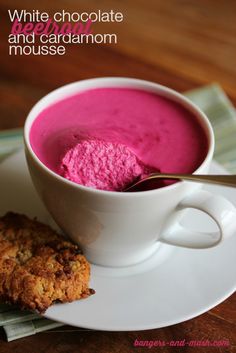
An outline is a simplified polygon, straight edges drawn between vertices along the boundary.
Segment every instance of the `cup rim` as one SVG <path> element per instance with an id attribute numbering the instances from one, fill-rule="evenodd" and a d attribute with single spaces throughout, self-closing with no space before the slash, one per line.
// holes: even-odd
<path id="1" fill-rule="evenodd" d="M 51 105 L 76 93 L 96 88 L 108 88 L 112 87 L 127 88 L 133 88 L 151 92 L 158 94 L 178 103 L 183 106 L 193 114 L 201 124 L 208 138 L 208 151 L 203 161 L 193 173 L 194 174 L 198 174 L 212 159 L 214 151 L 215 141 L 212 127 L 205 113 L 197 106 L 186 97 L 174 90 L 170 88 L 150 81 L 126 77 L 101 77 L 97 78 L 92 78 L 73 82 L 62 86 L 52 91 L 40 99 L 31 109 L 25 121 L 24 128 L 24 143 L 26 149 L 35 162 L 44 172 L 57 179 L 58 181 L 75 188 L 78 189 L 99 195 L 122 197 L 139 197 L 153 194 L 166 192 L 170 190 L 174 190 L 182 185 L 188 182 L 181 180 L 176 183 L 161 188 L 142 191 L 124 192 L 101 190 L 78 184 L 61 176 L 47 167 L 38 157 L 31 146 L 30 139 L 30 135 L 31 127 L 41 111 Z"/>

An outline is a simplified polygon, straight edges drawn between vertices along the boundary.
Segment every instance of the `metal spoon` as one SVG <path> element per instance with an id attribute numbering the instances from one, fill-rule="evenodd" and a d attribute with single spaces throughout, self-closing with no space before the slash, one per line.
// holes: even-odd
<path id="1" fill-rule="evenodd" d="M 148 180 L 155 179 L 172 179 L 179 180 L 177 179 L 204 183 L 217 184 L 219 185 L 232 187 L 236 187 L 236 175 L 201 175 L 181 174 L 172 174 L 156 173 L 152 173 L 140 180 L 136 182 L 135 182 L 131 185 L 123 190 L 125 192 L 133 190 L 137 186 Z"/>

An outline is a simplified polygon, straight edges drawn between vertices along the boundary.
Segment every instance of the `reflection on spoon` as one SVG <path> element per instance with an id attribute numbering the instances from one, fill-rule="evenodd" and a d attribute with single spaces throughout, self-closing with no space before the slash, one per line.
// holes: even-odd
<path id="1" fill-rule="evenodd" d="M 172 174 L 156 173 L 152 173 L 136 182 L 135 182 L 123 190 L 123 192 L 136 191 L 137 191 L 137 187 L 149 180 L 167 179 L 182 180 L 197 182 L 202 183 L 216 184 L 224 186 L 236 187 L 236 175 L 201 175 L 193 174 L 195 175 L 189 174 Z"/>

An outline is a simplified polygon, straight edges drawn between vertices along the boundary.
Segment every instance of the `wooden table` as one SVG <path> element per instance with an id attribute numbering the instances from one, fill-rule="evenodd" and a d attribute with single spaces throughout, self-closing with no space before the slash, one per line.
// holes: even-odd
<path id="1" fill-rule="evenodd" d="M 54 88 L 70 82 L 86 78 L 105 76 L 127 76 L 151 80 L 171 87 L 179 91 L 183 91 L 215 81 L 220 83 L 233 102 L 236 103 L 236 31 L 235 22 L 236 2 L 232 0 L 148 0 L 123 1 L 107 0 L 96 1 L 74 0 L 69 2 L 62 0 L 52 3 L 46 0 L 36 1 L 31 6 L 29 1 L 10 0 L 0 4 L 0 55 L 1 64 L 0 89 L 1 104 L 0 129 L 22 127 L 28 111 L 37 100 Z M 229 299 L 209 312 L 187 322 L 161 329 L 139 332 L 106 332 L 90 331 L 67 327 L 12 342 L 6 343 L 2 331 L 0 335 L 0 353 L 21 352 L 28 353 L 85 352 L 146 352 L 148 348 L 134 348 L 134 339 L 145 340 L 200 340 L 204 339 L 215 340 L 229 339 L 231 345 L 227 348 L 185 348 L 184 351 L 219 352 L 236 352 L 236 295 L 232 295 Z M 118 45 L 94 45 L 68 46 L 66 56 L 47 56 L 9 56 L 7 38 L 10 28 L 7 12 L 9 8 L 46 10 L 50 12 L 63 9 L 80 12 L 100 9 L 122 11 L 124 15 L 124 23 L 96 24 L 96 31 L 118 33 Z M 174 348 L 151 348 L 155 351 L 169 352 Z"/>

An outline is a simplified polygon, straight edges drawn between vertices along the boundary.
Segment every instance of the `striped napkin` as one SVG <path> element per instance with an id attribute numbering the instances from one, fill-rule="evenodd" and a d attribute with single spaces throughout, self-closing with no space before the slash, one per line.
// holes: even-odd
<path id="1" fill-rule="evenodd" d="M 235 140 L 236 132 L 236 114 L 233 106 L 219 85 L 214 84 L 187 92 L 185 95 L 203 110 L 211 121 L 215 133 L 216 141 L 215 160 L 225 167 L 230 172 L 236 174 L 236 144 Z M 32 312 L 19 310 L 15 307 L 2 304 L 0 306 L 0 326 L 3 326 L 8 341 L 10 341 L 64 325 L 45 318 Z M 22 129 L 17 129 L 13 130 L 0 132 L 0 161 L 18 149 L 22 148 L 23 142 L 22 133 Z"/>

